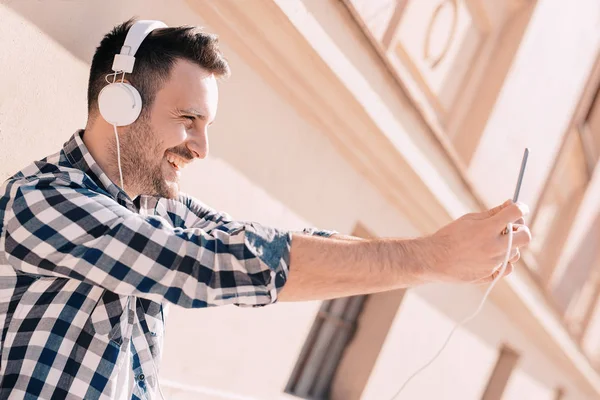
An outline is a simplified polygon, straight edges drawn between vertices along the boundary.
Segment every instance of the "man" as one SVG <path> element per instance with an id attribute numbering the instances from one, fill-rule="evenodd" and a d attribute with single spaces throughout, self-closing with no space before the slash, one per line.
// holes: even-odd
<path id="1" fill-rule="evenodd" d="M 124 78 L 140 92 L 144 107 L 135 123 L 118 129 L 118 137 L 99 111 L 97 99 L 133 21 L 126 21 L 105 36 L 96 51 L 91 66 L 88 93 L 89 118 L 85 129 L 74 134 L 59 152 L 30 165 L 10 178 L 0 189 L 0 323 L 2 327 L 0 369 L 0 398 L 84 399 L 149 398 L 157 393 L 165 306 L 169 303 L 191 308 L 223 305 L 262 306 L 276 302 L 324 299 L 390 290 L 431 282 L 490 282 L 505 254 L 509 239 L 502 232 L 508 223 L 515 223 L 510 262 L 519 260 L 519 248 L 529 243 L 531 234 L 522 219 L 528 207 L 510 202 L 485 212 L 466 215 L 430 236 L 420 238 L 360 240 L 326 231 L 289 232 L 252 223 L 238 222 L 179 192 L 180 170 L 196 158 L 203 159 L 208 153 L 208 128 L 215 119 L 218 98 L 217 79 L 229 75 L 229 66 L 219 50 L 216 37 L 190 27 L 155 29 L 143 42 L 136 55 L 135 69 Z"/>

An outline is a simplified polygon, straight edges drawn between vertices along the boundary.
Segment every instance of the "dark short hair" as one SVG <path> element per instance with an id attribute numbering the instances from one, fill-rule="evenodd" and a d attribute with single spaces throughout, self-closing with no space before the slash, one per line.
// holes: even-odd
<path id="1" fill-rule="evenodd" d="M 218 47 L 218 39 L 216 35 L 207 33 L 198 27 L 188 26 L 178 26 L 158 29 L 150 33 L 144 40 L 135 55 L 136 60 L 133 72 L 125 77 L 140 93 L 144 106 L 142 114 L 147 113 L 154 99 L 157 92 L 167 80 L 176 61 L 183 59 L 194 63 L 221 79 L 229 76 L 230 72 L 228 63 Z M 115 27 L 105 35 L 95 52 L 91 64 L 87 95 L 88 99 L 88 112 L 90 117 L 96 116 L 98 108 L 98 96 L 103 87 L 107 86 L 106 75 L 112 73 L 112 65 L 115 54 L 119 53 L 124 43 L 128 30 L 137 20 L 133 18 Z"/>

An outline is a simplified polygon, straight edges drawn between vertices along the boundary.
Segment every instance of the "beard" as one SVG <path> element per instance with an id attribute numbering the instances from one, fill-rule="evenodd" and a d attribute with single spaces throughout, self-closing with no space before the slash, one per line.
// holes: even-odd
<path id="1" fill-rule="evenodd" d="M 173 178 L 168 180 L 166 174 L 168 166 L 165 159 L 165 152 L 158 134 L 147 121 L 145 117 L 141 117 L 138 121 L 131 125 L 125 134 L 119 133 L 121 160 L 121 166 L 123 177 L 123 184 L 129 193 L 162 197 L 171 199 L 176 197 L 179 193 L 179 183 L 177 177 L 173 174 Z M 112 141 L 110 151 L 115 161 L 111 169 L 116 171 L 116 176 L 118 176 L 116 141 Z M 184 149 L 177 148 L 169 149 L 173 153 L 181 155 L 190 153 L 185 146 Z"/>

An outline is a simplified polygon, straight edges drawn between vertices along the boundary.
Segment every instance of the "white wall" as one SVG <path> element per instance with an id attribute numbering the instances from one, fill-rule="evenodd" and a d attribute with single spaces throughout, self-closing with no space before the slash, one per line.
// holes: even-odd
<path id="1" fill-rule="evenodd" d="M 310 224 L 349 233 L 358 220 L 378 236 L 411 235 L 416 231 L 337 152 L 335 148 L 225 45 L 234 72 L 231 80 L 221 86 L 221 104 L 216 123 L 211 133 L 211 157 L 189 168 L 184 177 L 183 188 L 209 204 L 241 219 L 254 220 L 296 230 Z M 68 137 L 85 123 L 85 93 L 89 60 L 104 31 L 135 14 L 145 18 L 160 18 L 171 24 L 203 23 L 182 0 L 69 2 L 24 0 L 0 5 L 0 178 L 7 176 L 30 161 L 57 150 Z M 167 329 L 166 348 L 161 374 L 166 380 L 196 388 L 197 393 L 165 386 L 165 392 L 176 398 L 225 398 L 215 391 L 232 392 L 260 399 L 279 399 L 319 304 L 312 302 L 278 305 L 257 310 L 227 308 L 190 311 L 172 309 Z M 409 388 L 408 398 L 421 398 L 424 393 L 441 400 L 450 389 L 462 399 L 477 399 L 483 390 L 501 340 L 513 343 L 523 350 L 524 367 L 509 388 L 512 398 L 529 398 L 530 393 L 545 393 L 556 382 L 562 382 L 563 371 L 549 363 L 491 303 L 482 316 L 466 329 L 460 330 L 441 359 Z M 454 321 L 474 309 L 482 291 L 475 289 L 428 286 L 410 292 L 404 300 L 366 391 L 365 398 L 380 399 L 394 392 L 398 382 L 442 341 Z M 591 41 L 583 38 L 577 61 L 560 63 L 563 72 L 575 72 L 576 79 L 590 63 Z M 584 27 L 572 28 L 575 10 L 560 26 L 563 34 L 584 35 Z M 511 95 L 507 88 L 496 113 L 514 113 L 508 107 L 519 91 Z M 502 171 L 481 156 L 476 164 L 500 177 Z M 567 92 L 572 102 L 576 91 L 567 84 L 556 88 Z M 574 388 L 568 387 L 568 399 L 584 398 Z M 516 88 L 535 79 L 531 76 L 513 82 Z M 490 151 L 492 133 L 486 133 L 484 147 Z M 543 85 L 539 82 L 528 91 L 540 93 Z M 488 132 L 504 132 L 499 125 Z M 478 181 L 482 186 L 488 182 L 480 175 Z M 495 115 L 491 126 L 498 120 L 506 120 Z M 393 93 L 384 93 L 391 102 Z M 564 53 L 571 48 L 563 43 Z M 554 15 L 548 23 L 557 23 Z M 377 90 L 384 92 L 381 81 Z"/>
<path id="2" fill-rule="evenodd" d="M 332 146 L 230 51 L 224 46 L 233 70 L 232 79 L 222 85 L 219 115 L 211 134 L 211 157 L 188 168 L 183 179 L 183 189 L 211 205 L 244 220 L 254 220 L 283 228 L 298 229 L 312 225 L 329 228 L 349 233 L 359 219 L 368 229 L 380 235 L 408 235 L 415 231 L 380 196 L 345 163 Z M 203 23 L 181 2 L 110 2 L 80 3 L 23 1 L 0 6 L 0 40 L 2 73 L 0 77 L 0 137 L 2 147 L 0 167 L 0 177 L 5 178 L 33 160 L 57 151 L 73 132 L 85 124 L 88 63 L 102 35 L 114 25 L 136 14 L 143 18 L 160 18 L 169 23 Z M 311 302 L 279 305 L 259 310 L 230 308 L 189 311 L 171 309 L 162 374 L 168 380 L 195 386 L 201 391 L 210 388 L 247 393 L 263 398 L 278 396 L 287 380 L 319 304 Z M 95 15 L 93 20 L 85 19 L 85 15 Z M 14 42 L 27 44 L 15 47 Z"/>
<path id="3" fill-rule="evenodd" d="M 470 166 L 470 174 L 485 200 L 494 203 L 512 197 L 518 174 L 520 161 L 525 147 L 529 147 L 531 152 L 520 200 L 534 205 L 542 189 L 577 103 L 597 55 L 600 36 L 600 26 L 598 20 L 600 13 L 600 3 L 594 0 L 582 0 L 571 3 L 566 8 L 564 2 L 559 0 L 546 0 L 538 2 L 513 64 Z"/>
<path id="4" fill-rule="evenodd" d="M 506 399 L 552 399 L 553 390 L 560 386 L 566 389 L 566 399 L 587 399 L 586 395 L 569 383 L 563 371 L 536 348 L 536 344 L 529 339 L 524 332 L 520 331 L 496 305 L 488 301 L 479 315 L 463 327 L 457 330 L 446 348 L 432 365 L 412 380 L 399 398 L 448 399 L 480 399 L 495 365 L 501 345 L 508 344 L 520 354 L 518 366 L 507 386 Z M 455 324 L 473 313 L 481 300 L 485 287 L 475 289 L 460 285 L 428 285 L 408 291 L 395 318 L 364 395 L 364 400 L 389 398 L 411 374 L 431 359 L 441 347 Z"/>

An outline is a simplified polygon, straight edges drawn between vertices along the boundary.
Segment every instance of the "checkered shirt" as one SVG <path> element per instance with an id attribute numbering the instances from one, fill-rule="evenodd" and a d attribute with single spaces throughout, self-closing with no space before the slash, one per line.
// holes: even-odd
<path id="1" fill-rule="evenodd" d="M 157 392 L 157 377 L 163 341 L 166 304 L 195 308 L 233 304 L 240 306 L 262 306 L 274 303 L 287 278 L 292 233 L 251 223 L 237 222 L 224 213 L 215 212 L 191 197 L 182 195 L 173 200 L 144 196 L 132 200 L 108 178 L 86 149 L 80 131 L 73 135 L 60 152 L 33 163 L 7 180 L 0 189 L 0 325 L 2 329 L 0 345 L 0 399 L 152 399 Z M 309 229 L 304 233 L 327 236 L 335 232 Z"/>

